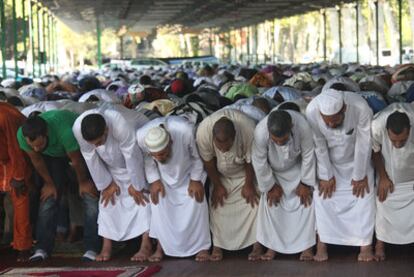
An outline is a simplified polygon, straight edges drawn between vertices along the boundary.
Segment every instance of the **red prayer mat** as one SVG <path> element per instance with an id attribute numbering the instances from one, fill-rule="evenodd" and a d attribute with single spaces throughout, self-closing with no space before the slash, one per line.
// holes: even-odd
<path id="1" fill-rule="evenodd" d="M 0 273 L 3 276 L 42 276 L 65 277 L 124 277 L 149 277 L 161 270 L 161 266 L 136 266 L 134 267 L 113 267 L 91 268 L 60 267 L 30 268 L 11 268 L 4 271 Z"/>

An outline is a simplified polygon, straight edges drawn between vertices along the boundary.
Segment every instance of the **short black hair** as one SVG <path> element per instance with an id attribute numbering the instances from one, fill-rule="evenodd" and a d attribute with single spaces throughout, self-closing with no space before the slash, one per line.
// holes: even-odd
<path id="1" fill-rule="evenodd" d="M 220 140 L 225 140 L 230 138 L 234 139 L 236 133 L 234 123 L 228 118 L 223 116 L 218 120 L 214 124 L 212 132 L 213 132 L 213 137 L 215 138 L 219 137 Z"/>
<path id="2" fill-rule="evenodd" d="M 16 107 L 24 107 L 24 104 L 20 98 L 16 96 L 12 96 L 8 98 L 7 99 L 7 103 L 8 103 Z"/>
<path id="3" fill-rule="evenodd" d="M 292 119 L 290 115 L 287 111 L 281 110 L 277 110 L 271 112 L 268 118 L 267 125 L 269 133 L 274 136 L 278 137 L 282 137 L 289 133 L 291 131 L 292 127 Z"/>
<path id="4" fill-rule="evenodd" d="M 150 85 L 152 84 L 152 80 L 150 76 L 146 75 L 142 75 L 139 80 L 139 83 L 142 85 Z"/>
<path id="5" fill-rule="evenodd" d="M 43 136 L 47 136 L 47 123 L 44 119 L 39 116 L 36 116 L 28 118 L 22 126 L 22 132 L 23 136 L 28 138 L 31 141 L 35 141 L 38 137 Z"/>
<path id="6" fill-rule="evenodd" d="M 86 100 L 85 102 L 98 102 L 101 100 L 95 95 L 90 95 Z"/>
<path id="7" fill-rule="evenodd" d="M 342 91 L 349 91 L 349 90 L 346 86 L 345 84 L 341 83 L 335 83 L 331 85 L 330 88 L 335 90 Z"/>
<path id="8" fill-rule="evenodd" d="M 7 97 L 5 93 L 2 91 L 0 91 L 0 101 L 7 101 Z"/>
<path id="9" fill-rule="evenodd" d="M 84 117 L 81 123 L 81 131 L 83 138 L 87 141 L 92 141 L 100 137 L 104 134 L 106 126 L 106 124 L 105 120 L 102 115 L 98 114 L 94 113 L 96 114 L 90 114 Z"/>
<path id="10" fill-rule="evenodd" d="M 394 134 L 398 135 L 402 133 L 405 129 L 410 129 L 410 121 L 406 113 L 395 111 L 395 112 L 388 116 L 386 123 L 386 128 L 387 130 L 391 130 Z"/>
<path id="11" fill-rule="evenodd" d="M 282 103 L 278 106 L 278 110 L 291 110 L 299 112 L 301 112 L 300 109 L 300 108 L 296 103 L 292 102 L 284 102 Z"/>

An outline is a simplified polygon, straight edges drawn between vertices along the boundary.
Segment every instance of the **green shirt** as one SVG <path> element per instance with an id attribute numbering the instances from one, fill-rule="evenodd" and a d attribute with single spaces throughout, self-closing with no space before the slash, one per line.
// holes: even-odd
<path id="1" fill-rule="evenodd" d="M 75 137 L 72 130 L 74 123 L 78 116 L 78 114 L 65 110 L 51 110 L 53 111 L 48 111 L 41 114 L 39 116 L 46 121 L 48 130 L 48 143 L 45 149 L 42 153 L 43 154 L 54 157 L 63 157 L 67 156 L 67 153 L 79 150 L 79 146 Z M 28 145 L 20 127 L 17 134 L 19 145 L 21 149 L 27 152 L 33 151 L 33 149 Z"/>

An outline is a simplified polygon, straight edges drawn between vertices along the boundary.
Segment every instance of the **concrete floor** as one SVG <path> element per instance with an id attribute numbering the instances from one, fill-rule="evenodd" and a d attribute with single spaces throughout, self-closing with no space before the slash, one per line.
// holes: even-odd
<path id="1" fill-rule="evenodd" d="M 223 261 L 217 262 L 198 263 L 189 258 L 185 259 L 167 258 L 159 264 L 163 267 L 160 272 L 155 275 L 155 277 L 183 277 L 232 276 L 236 277 L 245 276 L 276 276 L 280 277 L 285 276 L 291 277 L 302 276 L 315 276 L 352 277 L 363 276 L 370 277 L 374 276 L 383 277 L 393 277 L 414 276 L 414 245 L 406 246 L 392 246 L 387 248 L 387 260 L 383 262 L 379 262 L 361 263 L 356 261 L 358 248 L 352 247 L 346 247 L 330 246 L 330 261 L 321 263 L 313 262 L 300 262 L 297 255 L 278 255 L 275 260 L 268 262 L 250 262 L 246 260 L 247 251 L 230 252 L 226 252 Z M 129 258 L 136 250 L 125 247 L 109 262 L 105 263 L 83 263 L 77 258 L 52 258 L 45 262 L 37 264 L 29 264 L 19 265 L 14 262 L 14 256 L 10 249 L 6 249 L 0 250 L 0 266 L 3 267 L 37 266 L 41 267 L 46 266 L 75 266 L 79 267 L 122 266 L 132 266 L 137 263 L 129 262 Z"/>

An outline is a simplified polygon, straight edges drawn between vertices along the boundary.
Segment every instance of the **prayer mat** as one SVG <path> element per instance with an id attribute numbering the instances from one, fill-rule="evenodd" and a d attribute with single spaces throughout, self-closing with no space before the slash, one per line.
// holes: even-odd
<path id="1" fill-rule="evenodd" d="M 0 273 L 1 276 L 18 276 L 27 277 L 32 276 L 65 277 L 125 277 L 149 277 L 161 270 L 161 266 L 128 266 L 126 267 L 96 267 L 88 268 L 66 267 L 47 267 L 41 268 L 37 267 L 25 268 L 10 268 Z"/>

